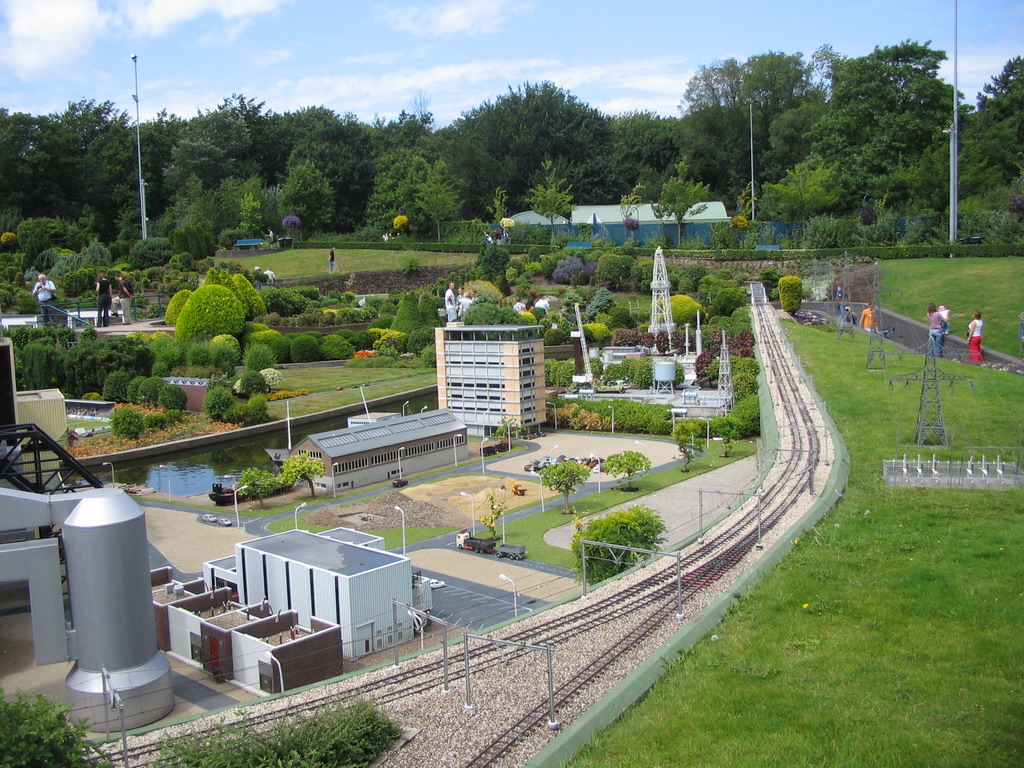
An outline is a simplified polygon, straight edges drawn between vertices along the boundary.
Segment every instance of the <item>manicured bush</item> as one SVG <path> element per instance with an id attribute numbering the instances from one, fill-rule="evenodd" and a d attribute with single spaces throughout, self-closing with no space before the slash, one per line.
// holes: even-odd
<path id="1" fill-rule="evenodd" d="M 279 333 L 270 339 L 270 347 L 278 364 L 292 362 L 291 350 L 292 340 L 289 336 Z"/>
<path id="2" fill-rule="evenodd" d="M 731 415 L 736 420 L 739 427 L 741 437 L 750 437 L 760 433 L 760 403 L 759 398 L 755 393 L 736 400 Z"/>
<path id="3" fill-rule="evenodd" d="M 133 440 L 138 439 L 145 428 L 143 411 L 129 404 L 116 407 L 110 419 L 111 431 L 118 437 Z"/>
<path id="4" fill-rule="evenodd" d="M 606 324 L 597 322 L 592 322 L 584 324 L 584 331 L 587 341 L 599 345 L 604 345 L 611 341 L 612 333 Z"/>
<path id="5" fill-rule="evenodd" d="M 161 377 L 155 376 L 144 378 L 137 390 L 136 398 L 133 402 L 140 404 L 156 404 L 159 398 L 160 393 L 165 384 L 164 380 Z"/>
<path id="6" fill-rule="evenodd" d="M 292 336 L 291 351 L 291 359 L 293 363 L 315 362 L 322 359 L 320 351 L 319 334 L 316 335 L 304 333 Z"/>
<path id="7" fill-rule="evenodd" d="M 277 361 L 272 349 L 268 345 L 256 343 L 248 346 L 245 351 L 244 360 L 244 368 L 248 371 L 259 371 L 276 365 Z"/>
<path id="8" fill-rule="evenodd" d="M 57 372 L 58 362 L 58 356 L 57 351 L 53 344 L 42 342 L 34 342 L 27 345 L 20 353 L 21 369 L 21 378 L 24 389 L 31 390 L 45 389 L 50 387 Z"/>
<path id="9" fill-rule="evenodd" d="M 224 414 L 235 402 L 235 398 L 231 392 L 227 387 L 218 386 L 208 389 L 204 399 L 204 411 L 211 419 L 220 420 L 223 418 Z"/>
<path id="10" fill-rule="evenodd" d="M 165 309 L 164 318 L 165 323 L 172 326 L 176 325 L 176 323 L 181 311 L 192 294 L 191 289 L 183 289 L 175 293 Z"/>
<path id="11" fill-rule="evenodd" d="M 567 343 L 569 338 L 566 332 L 557 328 L 548 328 L 544 334 L 544 346 L 552 346 L 561 345 Z"/>
<path id="12" fill-rule="evenodd" d="M 114 370 L 105 378 L 102 394 L 104 400 L 120 403 L 128 401 L 128 386 L 131 381 L 131 374 L 123 370 Z"/>
<path id="13" fill-rule="evenodd" d="M 33 696 L 20 691 L 7 695 L 0 689 L 0 750 L 2 765 L 14 768 L 38 766 L 48 768 L 89 768 L 94 765 L 110 766 L 110 762 L 102 758 L 93 764 L 92 759 L 100 758 L 97 751 L 86 739 L 86 726 L 69 720 L 68 713 L 71 707 L 42 696 Z"/>
<path id="14" fill-rule="evenodd" d="M 246 276 L 237 273 L 232 275 L 228 286 L 235 294 L 245 309 L 245 319 L 252 319 L 267 312 L 265 303 L 260 292 L 257 291 Z"/>
<path id="15" fill-rule="evenodd" d="M 308 306 L 311 299 L 300 292 L 289 288 L 272 288 L 265 288 L 261 293 L 268 313 L 275 313 L 282 317 L 291 317 L 303 313 Z"/>
<path id="16" fill-rule="evenodd" d="M 800 309 L 802 302 L 802 295 L 803 291 L 801 278 L 797 276 L 790 275 L 779 278 L 778 285 L 779 299 L 783 310 L 789 313 L 795 313 Z"/>
<path id="17" fill-rule="evenodd" d="M 351 358 L 355 352 L 355 348 L 350 342 L 338 335 L 332 335 L 325 337 L 320 347 L 320 354 L 324 360 L 338 360 Z"/>
<path id="18" fill-rule="evenodd" d="M 233 346 L 226 344 L 211 344 L 210 349 L 210 364 L 222 373 L 226 374 L 230 373 L 235 366 L 239 365 L 241 360 L 241 356 L 238 345 Z"/>
<path id="19" fill-rule="evenodd" d="M 169 425 L 169 421 L 164 411 L 154 411 L 145 414 L 143 418 L 144 431 L 150 431 L 162 429 Z"/>
<path id="20" fill-rule="evenodd" d="M 670 301 L 673 323 L 674 321 L 678 329 L 683 330 L 686 323 L 690 323 L 695 328 L 697 312 L 701 310 L 702 318 L 707 314 L 701 304 L 691 297 L 687 295 L 678 294 L 671 297 Z"/>
<path id="21" fill-rule="evenodd" d="M 165 382 L 163 387 L 160 391 L 158 399 L 158 404 L 166 409 L 173 410 L 182 410 L 186 409 L 188 399 L 185 390 L 180 386 Z"/>
<path id="22" fill-rule="evenodd" d="M 201 334 L 212 337 L 222 333 L 238 334 L 242 331 L 245 323 L 245 309 L 234 293 L 228 288 L 218 285 L 204 285 L 196 290 L 188 299 L 177 320 L 176 327 L 176 337 L 182 341 L 188 341 Z"/>
<path id="23" fill-rule="evenodd" d="M 233 388 L 238 394 L 245 396 L 266 393 L 268 388 L 266 380 L 259 371 L 246 371 L 236 383 Z"/>

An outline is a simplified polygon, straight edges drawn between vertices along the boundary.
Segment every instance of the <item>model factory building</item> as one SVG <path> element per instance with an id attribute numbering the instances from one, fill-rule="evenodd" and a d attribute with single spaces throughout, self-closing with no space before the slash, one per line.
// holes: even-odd
<path id="1" fill-rule="evenodd" d="M 415 588 L 411 563 L 406 557 L 374 548 L 377 542 L 353 543 L 352 536 L 367 536 L 344 528 L 320 533 L 295 530 L 237 544 L 234 557 L 205 564 L 204 574 L 208 590 L 227 585 L 237 590 L 239 604 L 252 606 L 266 602 L 273 610 L 295 611 L 299 625 L 310 626 L 314 619 L 340 625 L 344 658 L 353 659 L 413 639 L 412 622 L 402 621 L 397 633 L 393 623 L 392 599 L 425 610 L 431 609 L 430 592 L 417 578 Z"/>

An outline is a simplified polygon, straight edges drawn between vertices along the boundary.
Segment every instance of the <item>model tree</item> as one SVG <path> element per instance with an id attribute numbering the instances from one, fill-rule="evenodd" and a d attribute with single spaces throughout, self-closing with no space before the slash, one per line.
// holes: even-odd
<path id="1" fill-rule="evenodd" d="M 578 463 L 569 461 L 563 461 L 540 470 L 541 479 L 545 487 L 563 493 L 563 514 L 573 514 L 569 504 L 569 498 L 578 485 L 582 484 L 589 476 L 589 469 Z"/>
<path id="2" fill-rule="evenodd" d="M 551 237 L 554 242 L 554 219 L 560 215 L 567 215 L 571 212 L 573 204 L 573 197 L 571 193 L 572 185 L 568 183 L 567 179 L 559 177 L 552 160 L 544 160 L 541 165 L 545 177 L 544 181 L 532 188 L 526 198 L 526 202 L 535 212 L 548 219 L 551 225 Z"/>
<path id="3" fill-rule="evenodd" d="M 608 456 L 604 464 L 605 471 L 619 478 L 619 489 L 629 491 L 636 490 L 633 480 L 634 476 L 640 475 L 650 471 L 652 465 L 650 459 L 642 453 L 637 451 L 628 450 Z"/>
<path id="4" fill-rule="evenodd" d="M 678 447 L 682 461 L 682 471 L 688 471 L 688 465 L 694 453 L 694 440 L 701 435 L 703 421 L 695 419 L 680 419 L 673 429 L 672 436 Z"/>
<path id="5" fill-rule="evenodd" d="M 665 540 L 666 525 L 660 516 L 651 508 L 641 505 L 635 505 L 623 510 L 618 510 L 590 521 L 585 525 L 578 527 L 571 546 L 576 560 L 576 570 L 581 572 L 584 549 L 582 540 L 592 541 L 651 550 L 656 550 Z M 635 553 L 625 553 L 589 544 L 584 548 L 587 560 L 587 578 L 589 582 L 601 581 L 630 567 L 640 556 Z"/>
<path id="6" fill-rule="evenodd" d="M 281 466 L 281 476 L 287 482 L 294 483 L 300 480 L 306 481 L 310 490 L 311 496 L 315 498 L 315 491 L 314 480 L 324 474 L 324 466 L 319 460 L 315 459 L 307 452 L 301 452 L 284 460 Z"/>

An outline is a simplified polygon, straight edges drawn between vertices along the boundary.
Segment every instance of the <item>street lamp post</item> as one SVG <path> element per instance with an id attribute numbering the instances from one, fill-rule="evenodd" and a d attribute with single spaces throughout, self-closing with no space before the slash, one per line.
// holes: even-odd
<path id="1" fill-rule="evenodd" d="M 602 463 L 601 458 L 590 452 L 589 457 L 597 460 L 597 470 L 598 488 L 599 494 L 601 491 L 601 481 Z"/>
<path id="2" fill-rule="evenodd" d="M 104 461 L 101 466 L 105 466 L 110 465 L 111 481 L 111 486 L 116 487 L 114 471 L 114 467 L 111 461 Z"/>
<path id="3" fill-rule="evenodd" d="M 405 513 L 403 509 L 399 506 L 395 505 L 393 508 L 401 514 L 402 549 L 403 556 L 406 555 L 406 536 L 405 517 Z"/>
<path id="4" fill-rule="evenodd" d="M 171 480 L 169 470 L 169 466 L 165 464 L 160 464 L 157 468 L 164 469 L 168 470 L 167 496 L 168 501 L 172 500 L 171 499 Z"/>
<path id="5" fill-rule="evenodd" d="M 147 221 L 145 191 L 145 184 L 142 171 L 141 154 L 140 118 L 139 105 L 137 59 L 137 54 L 131 54 L 134 69 L 135 89 L 133 96 L 136 108 L 136 128 L 137 150 L 138 176 L 140 206 L 141 226 L 141 237 L 144 241 L 148 238 L 147 229 Z"/>
<path id="6" fill-rule="evenodd" d="M 236 517 L 236 527 L 240 527 L 240 517 L 238 504 L 238 500 L 239 494 L 243 491 L 248 489 L 248 486 L 242 486 L 235 489 L 233 497 L 234 499 L 234 509 Z"/>
<path id="7" fill-rule="evenodd" d="M 485 436 L 481 438 L 480 447 L 480 454 L 481 474 L 484 475 L 486 474 L 485 470 L 484 453 L 483 451 L 484 443 L 488 438 Z"/>
<path id="8" fill-rule="evenodd" d="M 541 501 L 542 513 L 546 512 L 545 507 L 545 503 L 544 486 L 543 479 L 541 476 L 539 483 L 540 493 L 541 497 Z"/>
<path id="9" fill-rule="evenodd" d="M 400 446 L 398 450 L 398 465 L 399 477 L 400 481 L 403 477 L 402 464 L 402 456 L 405 450 L 404 446 Z"/>
<path id="10" fill-rule="evenodd" d="M 609 405 L 610 410 L 611 414 L 611 434 L 614 435 L 615 431 L 615 411 L 613 405 Z"/>
<path id="11" fill-rule="evenodd" d="M 403 403 L 402 408 L 402 414 L 403 418 L 406 414 L 405 411 L 406 407 L 411 403 L 408 400 Z"/>
<path id="12" fill-rule="evenodd" d="M 294 512 L 294 530 L 298 530 L 298 514 L 299 510 L 307 506 L 307 502 L 304 502 L 295 507 Z"/>
<path id="13" fill-rule="evenodd" d="M 641 450 L 644 454 L 646 457 L 646 450 L 645 445 L 642 441 L 638 440 L 634 440 L 635 444 L 640 446 Z"/>
<path id="14" fill-rule="evenodd" d="M 518 617 L 518 591 L 514 580 L 502 573 L 503 574 L 499 574 L 499 579 L 508 582 L 512 584 L 514 608 L 514 616 Z"/>
<path id="15" fill-rule="evenodd" d="M 475 498 L 471 495 L 465 492 L 459 492 L 459 495 L 469 498 L 471 502 L 471 532 L 475 537 L 475 524 L 476 520 L 475 513 Z"/>

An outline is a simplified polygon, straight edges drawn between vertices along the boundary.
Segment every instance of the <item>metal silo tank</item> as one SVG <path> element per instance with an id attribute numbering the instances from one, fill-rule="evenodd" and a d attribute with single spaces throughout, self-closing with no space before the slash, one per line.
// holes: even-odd
<path id="1" fill-rule="evenodd" d="M 85 717 L 95 730 L 119 727 L 119 714 L 104 701 L 103 668 L 110 674 L 109 683 L 119 694 L 124 704 L 125 725 L 132 729 L 159 719 L 173 708 L 174 698 L 169 662 L 157 648 L 152 602 L 148 547 L 144 510 L 120 489 L 104 488 L 83 492 L 81 501 L 63 525 L 63 535 L 77 660 L 66 681 L 73 707 L 71 718 Z"/>

